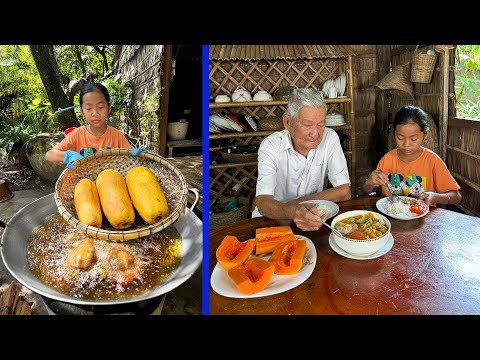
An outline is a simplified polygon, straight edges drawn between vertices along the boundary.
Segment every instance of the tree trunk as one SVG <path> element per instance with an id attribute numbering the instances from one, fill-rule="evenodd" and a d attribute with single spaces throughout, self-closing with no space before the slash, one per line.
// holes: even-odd
<path id="1" fill-rule="evenodd" d="M 61 73 L 53 52 L 53 45 L 29 45 L 30 50 L 50 102 L 53 110 L 70 107 L 73 106 L 73 102 L 69 100 L 62 86 L 63 79 L 59 79 Z M 73 109 L 57 114 L 60 127 L 62 131 L 70 127 L 78 127 L 80 124 L 77 119 Z"/>

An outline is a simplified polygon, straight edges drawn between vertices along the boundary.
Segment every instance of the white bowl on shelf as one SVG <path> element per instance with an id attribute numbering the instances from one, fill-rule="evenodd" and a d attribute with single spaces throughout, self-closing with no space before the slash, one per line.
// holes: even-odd
<path id="1" fill-rule="evenodd" d="M 216 96 L 215 101 L 215 103 L 224 103 L 229 102 L 231 101 L 228 95 L 221 94 L 221 95 Z"/>
<path id="2" fill-rule="evenodd" d="M 233 92 L 232 97 L 232 101 L 235 102 L 243 102 L 252 101 L 252 97 L 249 91 L 246 90 L 242 88 L 238 88 Z"/>
<path id="3" fill-rule="evenodd" d="M 343 115 L 338 113 L 327 114 L 326 118 L 325 123 L 326 121 L 326 126 L 339 126 L 347 124 Z"/>
<path id="4" fill-rule="evenodd" d="M 253 97 L 253 101 L 272 101 L 273 99 L 272 95 L 268 93 L 269 92 L 263 90 L 259 90 Z"/>

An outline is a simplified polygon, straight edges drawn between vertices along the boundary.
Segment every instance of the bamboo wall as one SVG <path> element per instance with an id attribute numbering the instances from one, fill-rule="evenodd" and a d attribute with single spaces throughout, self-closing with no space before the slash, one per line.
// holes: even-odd
<path id="1" fill-rule="evenodd" d="M 391 124 L 394 116 L 400 107 L 407 105 L 414 105 L 420 107 L 432 116 L 434 123 L 437 127 L 435 141 L 440 149 L 439 157 L 443 146 L 446 150 L 445 163 L 461 187 L 462 200 L 460 204 L 453 206 L 470 215 L 479 216 L 480 212 L 480 142 L 480 121 L 457 119 L 453 117 L 456 113 L 455 102 L 455 62 L 454 49 L 449 54 L 448 64 L 442 64 L 445 58 L 442 53 L 437 52 L 438 57 L 434 72 L 430 83 L 413 83 L 414 99 L 409 98 L 407 94 L 396 92 L 381 92 L 376 100 L 377 104 L 382 101 L 391 104 L 386 108 L 387 113 L 385 117 L 377 111 L 377 118 L 386 118 L 389 136 L 392 136 Z M 412 63 L 413 53 L 416 47 L 415 45 L 390 45 L 392 70 L 396 66 L 408 62 Z M 424 53 L 430 49 L 435 51 L 435 45 L 425 45 L 418 48 Z M 442 145 L 442 126 L 447 127 L 446 142 Z M 444 90 L 444 76 L 448 77 L 448 91 L 446 96 Z M 443 115 L 444 101 L 448 103 L 447 114 Z M 442 122 L 447 115 L 451 116 L 448 120 L 448 124 Z M 379 133 L 377 128 L 376 136 L 384 136 Z M 383 155 L 377 153 L 377 157 Z"/>
<path id="2" fill-rule="evenodd" d="M 377 70 L 376 45 L 350 45 L 356 55 L 352 59 L 352 70 L 354 83 L 355 113 L 356 150 L 356 165 L 355 169 L 357 182 L 356 181 L 357 193 L 363 193 L 359 190 L 364 182 L 376 165 L 375 152 L 376 145 L 375 116 L 375 100 L 376 98 L 374 85 L 377 83 Z"/>
<path id="3" fill-rule="evenodd" d="M 440 61 L 437 59 L 436 67 L 430 83 L 413 83 L 413 86 L 415 98 L 411 99 L 406 96 L 403 96 L 396 93 L 392 94 L 391 100 L 392 100 L 388 118 L 393 122 L 393 117 L 400 107 L 407 105 L 413 105 L 418 106 L 428 113 L 431 114 L 437 126 L 439 125 L 440 112 L 443 90 L 443 79 L 440 67 L 439 68 Z M 397 55 L 393 55 L 391 59 L 393 68 L 398 65 L 403 64 L 407 62 L 412 63 L 412 57 L 415 50 L 411 50 Z M 429 45 L 420 47 L 417 49 L 423 53 L 424 53 L 428 50 L 434 50 L 435 45 Z M 392 50 L 399 47 L 392 46 Z"/>
<path id="4" fill-rule="evenodd" d="M 451 118 L 449 120 L 447 150 L 447 162 L 449 169 L 461 187 L 462 201 L 459 208 L 470 215 L 480 216 L 480 120 L 470 120 Z"/>
<path id="5" fill-rule="evenodd" d="M 127 136 L 130 141 L 134 139 L 141 139 L 140 142 L 149 144 L 149 149 L 157 152 L 158 138 L 158 132 L 148 130 L 148 134 L 143 136 L 148 138 L 142 138 L 142 134 L 141 124 L 139 120 L 143 114 L 142 104 L 151 95 L 160 94 L 161 88 L 161 83 L 163 52 L 164 45 L 123 45 L 120 54 L 118 62 L 114 65 L 117 71 L 119 78 L 119 82 L 130 85 L 132 91 L 131 98 L 125 109 L 125 117 L 122 121 L 120 128 Z"/>

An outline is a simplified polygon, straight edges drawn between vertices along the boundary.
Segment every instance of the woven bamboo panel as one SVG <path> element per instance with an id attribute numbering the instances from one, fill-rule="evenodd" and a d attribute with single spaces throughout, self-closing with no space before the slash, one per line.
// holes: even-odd
<path id="1" fill-rule="evenodd" d="M 286 59 L 272 60 L 263 59 L 250 61 L 242 60 L 210 60 L 210 70 L 209 74 L 210 82 L 210 97 L 214 98 L 220 94 L 225 94 L 230 97 L 237 87 L 242 87 L 253 94 L 260 90 L 265 90 L 272 94 L 280 87 L 293 86 L 298 88 L 307 87 L 318 89 L 322 87 L 324 82 L 329 79 L 333 79 L 340 74 L 341 70 L 345 68 L 345 59 L 304 59 L 284 60 Z"/>
<path id="2" fill-rule="evenodd" d="M 210 167 L 210 209 L 218 199 L 227 196 L 235 196 L 240 195 L 251 198 L 255 197 L 256 183 L 258 175 L 257 162 L 249 162 L 251 163 L 212 165 Z"/>
<path id="3" fill-rule="evenodd" d="M 477 140 L 480 139 L 480 123 L 477 121 L 461 120 L 449 121 L 448 140 L 448 145 L 454 148 L 447 150 L 447 160 L 449 169 L 461 175 L 480 186 L 480 142 Z"/>
<path id="4" fill-rule="evenodd" d="M 324 82 L 330 79 L 334 79 L 347 69 L 349 60 L 353 53 L 348 46 L 323 45 L 317 46 L 236 46 L 218 45 L 210 48 L 210 66 L 209 75 L 211 100 L 221 94 L 227 95 L 231 98 L 233 92 L 239 87 L 246 89 L 253 95 L 260 90 L 264 90 L 273 95 L 277 89 L 285 87 L 322 89 Z M 255 192 L 257 168 L 256 163 L 252 166 L 243 164 L 237 164 L 236 168 L 224 167 L 217 165 L 210 166 L 210 196 L 212 200 L 224 195 L 232 195 L 231 188 L 240 182 L 246 176 L 254 181 L 246 185 L 242 183 L 239 192 L 254 199 Z M 209 113 L 218 112 L 225 114 L 232 113 L 252 116 L 256 122 L 265 117 L 282 117 L 286 114 L 287 101 L 282 104 L 258 104 L 247 106 L 241 104 L 237 107 L 225 106 L 226 107 L 212 106 Z M 216 141 L 227 139 L 225 135 L 231 138 L 228 145 L 249 144 L 259 144 L 268 133 L 254 138 L 250 132 L 246 138 L 242 133 L 231 133 L 221 134 L 210 134 L 210 146 L 216 146 Z M 348 138 L 344 142 L 349 170 L 354 180 L 354 163 L 352 153 L 352 125 L 347 125 L 341 129 L 337 126 L 336 130 L 343 130 Z M 340 102 L 328 102 L 328 113 L 341 113 L 348 119 L 353 118 L 353 113 L 347 113 L 350 104 Z M 351 91 L 347 83 L 346 96 L 350 95 Z"/>
<path id="5" fill-rule="evenodd" d="M 414 83 L 415 100 L 408 99 L 405 97 L 400 97 L 396 94 L 392 94 L 391 120 L 393 117 L 400 107 L 407 105 L 413 105 L 421 107 L 423 110 L 432 115 L 438 126 L 438 120 L 440 116 L 440 112 L 443 89 L 443 81 L 437 62 L 437 67 L 434 72 L 432 79 L 429 83 Z M 392 59 L 392 67 L 412 61 L 414 50 L 391 57 Z M 418 48 L 423 52 L 429 50 L 434 50 L 434 45 L 433 45 Z"/>

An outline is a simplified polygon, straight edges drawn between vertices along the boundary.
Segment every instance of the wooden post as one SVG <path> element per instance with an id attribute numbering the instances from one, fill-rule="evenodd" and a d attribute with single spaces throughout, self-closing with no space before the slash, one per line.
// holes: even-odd
<path id="1" fill-rule="evenodd" d="M 172 77 L 173 48 L 173 45 L 164 45 L 164 60 L 162 66 L 161 86 L 160 99 L 160 105 L 159 110 L 160 110 L 158 127 L 159 131 L 159 140 L 158 147 L 159 155 L 165 156 L 166 152 L 167 125 L 168 121 L 169 94 L 170 90 L 170 84 Z"/>
<path id="2" fill-rule="evenodd" d="M 389 107 L 388 100 L 389 92 L 376 88 L 375 115 L 375 123 L 376 145 L 377 143 L 375 154 L 375 166 L 381 158 L 388 150 L 388 139 L 389 135 L 388 120 Z M 390 45 L 376 45 L 377 70 L 377 79 L 382 79 L 390 72 L 391 60 Z"/>
<path id="3" fill-rule="evenodd" d="M 443 84 L 441 102 L 440 112 L 439 127 L 439 155 L 446 164 L 447 139 L 448 129 L 448 109 L 449 99 L 448 95 L 449 91 L 449 65 L 450 61 L 449 56 L 449 50 L 453 48 L 453 45 L 435 45 L 435 50 L 442 53 L 441 60 L 441 64 Z"/>
<path id="4" fill-rule="evenodd" d="M 351 127 L 351 133 L 350 140 L 352 152 L 351 157 L 351 168 L 352 168 L 350 176 L 351 180 L 351 185 L 352 195 L 354 198 L 357 194 L 356 181 L 357 177 L 356 170 L 356 147 L 355 116 L 355 105 L 354 98 L 355 98 L 353 82 L 353 72 L 352 57 L 353 56 L 349 55 L 347 64 L 346 75 L 348 79 L 347 84 L 347 97 L 351 99 L 349 106 L 349 115 Z"/>

